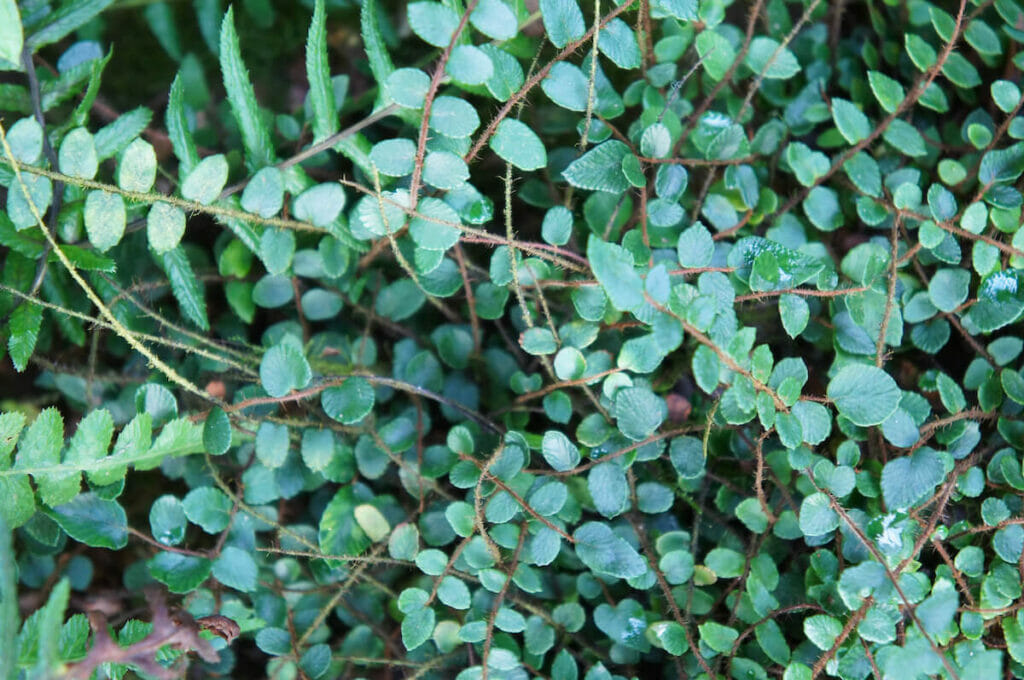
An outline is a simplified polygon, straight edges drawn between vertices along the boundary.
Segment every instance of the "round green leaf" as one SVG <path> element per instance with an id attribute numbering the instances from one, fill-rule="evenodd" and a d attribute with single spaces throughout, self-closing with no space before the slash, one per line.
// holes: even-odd
<path id="1" fill-rule="evenodd" d="M 152 187 L 155 180 L 157 168 L 157 160 L 155 152 L 152 146 L 144 140 L 136 138 L 124 151 L 118 164 L 117 181 L 119 187 L 127 191 L 140 192 L 148 192 Z"/>
<path id="2" fill-rule="evenodd" d="M 327 388 L 321 395 L 321 404 L 325 412 L 332 418 L 346 425 L 354 424 L 360 421 L 372 410 L 375 400 L 375 395 L 372 385 L 364 378 L 355 376 L 346 379 L 340 386 Z"/>
<path id="3" fill-rule="evenodd" d="M 520 121 L 506 118 L 499 125 L 489 144 L 498 156 L 520 169 L 525 170 L 534 170 L 547 166 L 547 155 L 543 144 L 534 131 Z"/>
<path id="4" fill-rule="evenodd" d="M 851 364 L 843 367 L 829 383 L 827 393 L 840 413 L 855 424 L 866 427 L 881 424 L 897 409 L 901 396 L 901 391 L 893 379 L 883 370 L 873 366 Z"/>
<path id="5" fill-rule="evenodd" d="M 177 207 L 166 203 L 157 202 L 153 204 L 147 216 L 147 238 L 151 247 L 156 253 L 161 254 L 174 249 L 180 242 L 186 227 L 186 217 L 183 211 Z"/>
<path id="6" fill-rule="evenodd" d="M 110 193 L 100 190 L 92 190 L 86 197 L 84 212 L 84 221 L 89 240 L 98 251 L 105 252 L 119 243 L 124 233 L 126 225 L 126 210 L 123 198 L 119 195 Z"/>
<path id="7" fill-rule="evenodd" d="M 217 199 L 227 180 L 229 168 L 225 155 L 217 154 L 203 159 L 184 179 L 180 188 L 181 193 L 184 198 L 206 205 Z"/>
<path id="8" fill-rule="evenodd" d="M 264 353 L 260 366 L 260 380 L 265 391 L 272 397 L 281 397 L 286 395 L 294 389 L 301 389 L 306 387 L 312 378 L 312 374 L 308 362 L 301 352 L 290 344 L 278 344 L 268 350 Z"/>

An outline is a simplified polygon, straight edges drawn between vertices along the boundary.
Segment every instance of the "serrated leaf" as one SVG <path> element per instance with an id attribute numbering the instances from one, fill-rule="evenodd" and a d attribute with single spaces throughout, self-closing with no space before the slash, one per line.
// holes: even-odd
<path id="1" fill-rule="evenodd" d="M 184 88 L 182 71 L 178 71 L 170 89 L 167 108 L 165 116 L 165 123 L 175 154 L 179 161 L 179 178 L 185 179 L 200 162 L 198 152 L 190 130 L 184 102 Z"/>
<path id="2" fill-rule="evenodd" d="M 867 117 L 850 101 L 838 98 L 832 98 L 832 109 L 833 119 L 837 128 L 844 138 L 851 144 L 855 144 L 867 138 L 871 131 L 871 124 Z"/>
<path id="3" fill-rule="evenodd" d="M 247 166 L 253 170 L 272 164 L 274 160 L 274 152 L 269 131 L 264 123 L 247 70 L 241 56 L 238 37 L 234 24 L 233 7 L 229 7 L 221 25 L 219 54 L 220 66 L 227 97 L 234 117 L 239 127 L 247 156 Z"/>
<path id="4" fill-rule="evenodd" d="M 314 142 L 318 142 L 337 132 L 339 127 L 333 86 L 331 81 L 327 51 L 325 19 L 326 15 L 324 0 L 316 0 L 313 17 L 307 35 L 305 60 L 307 79 L 310 85 L 309 99 L 312 110 L 312 122 Z"/>
<path id="5" fill-rule="evenodd" d="M 630 311 L 638 309 L 645 303 L 643 281 L 634 267 L 633 257 L 630 252 L 618 245 L 603 241 L 595 235 L 590 237 L 587 250 L 587 258 L 595 276 L 616 309 L 623 311 Z"/>
<path id="6" fill-rule="evenodd" d="M 606 524 L 598 522 L 586 522 L 573 533 L 574 547 L 577 555 L 586 566 L 597 574 L 621 578 L 635 578 L 647 572 L 647 564 L 632 546 L 613 532 Z"/>
<path id="7" fill-rule="evenodd" d="M 35 349 L 41 327 L 43 307 L 27 301 L 20 304 L 11 315 L 8 324 L 8 351 L 15 369 L 19 372 L 24 371 Z"/>
<path id="8" fill-rule="evenodd" d="M 282 343 L 274 346 L 265 352 L 260 364 L 260 380 L 265 391 L 272 397 L 283 397 L 294 389 L 303 389 L 308 385 L 312 378 L 310 366 L 300 350 L 288 343 Z"/>
<path id="9" fill-rule="evenodd" d="M 45 14 L 45 20 L 34 28 L 32 32 L 25 40 L 25 46 L 33 53 L 42 47 L 59 41 L 72 32 L 80 28 L 109 6 L 114 0 L 76 0 L 78 1 L 64 4 L 57 10 Z"/>
<path id="10" fill-rule="evenodd" d="M 562 173 L 566 181 L 578 188 L 614 193 L 621 193 L 627 191 L 631 185 L 621 170 L 623 159 L 632 152 L 625 144 L 617 140 L 609 140 L 599 145 L 571 163 Z"/>
<path id="11" fill-rule="evenodd" d="M 598 49 L 621 69 L 633 69 L 641 66 L 642 56 L 635 35 L 627 23 L 620 18 L 616 17 L 607 23 L 598 36 Z"/>
<path id="12" fill-rule="evenodd" d="M 357 423 L 369 414 L 375 402 L 375 393 L 372 386 L 365 378 L 354 376 L 346 379 L 340 386 L 327 388 L 321 395 L 321 403 L 324 410 L 330 417 L 346 425 L 351 425 Z"/>
<path id="13" fill-rule="evenodd" d="M 927 498 L 945 477 L 942 461 L 934 450 L 923 446 L 910 456 L 904 456 L 888 462 L 883 469 L 880 484 L 887 508 L 891 511 L 907 509 Z"/>
<path id="14" fill-rule="evenodd" d="M 204 297 L 204 290 L 193 270 L 184 250 L 180 245 L 159 255 L 158 259 L 171 284 L 172 293 L 177 301 L 183 315 L 202 330 L 209 330 L 209 325 Z"/>
<path id="15" fill-rule="evenodd" d="M 901 396 L 899 388 L 891 376 L 883 370 L 873 366 L 852 364 L 843 367 L 829 383 L 827 393 L 840 413 L 855 424 L 866 427 L 880 424 L 897 409 Z"/>
<path id="16" fill-rule="evenodd" d="M 774 39 L 764 36 L 759 36 L 751 40 L 745 62 L 755 73 L 766 79 L 788 79 L 800 72 L 800 65 L 793 53 Z"/>
<path id="17" fill-rule="evenodd" d="M 71 538 L 90 546 L 119 550 L 127 544 L 128 537 L 126 512 L 117 502 L 101 498 L 92 492 L 79 495 L 71 501 L 53 509 L 51 516 Z"/>
<path id="18" fill-rule="evenodd" d="M 614 462 L 600 464 L 591 469 L 587 478 L 588 490 L 596 508 L 600 514 L 608 518 L 615 517 L 624 511 L 629 503 L 629 487 L 625 473 L 620 465 Z"/>
<path id="19" fill-rule="evenodd" d="M 570 42 L 582 38 L 586 32 L 586 28 L 583 15 L 576 0 L 540 0 L 540 9 L 547 39 L 558 48 L 563 48 Z"/>

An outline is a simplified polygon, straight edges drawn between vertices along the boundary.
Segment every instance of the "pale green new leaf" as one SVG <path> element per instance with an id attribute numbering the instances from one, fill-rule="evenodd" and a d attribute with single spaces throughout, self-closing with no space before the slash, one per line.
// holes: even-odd
<path id="1" fill-rule="evenodd" d="M 22 24 L 16 0 L 0 0 L 0 59 L 14 65 L 18 65 L 20 71 L 20 65 L 24 40 Z"/>

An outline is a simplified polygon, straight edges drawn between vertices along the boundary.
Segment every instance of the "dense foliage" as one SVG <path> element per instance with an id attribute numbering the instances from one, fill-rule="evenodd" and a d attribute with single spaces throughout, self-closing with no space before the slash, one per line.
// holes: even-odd
<path id="1" fill-rule="evenodd" d="M 1024 11 L 1016 1 L 626 0 L 419 0 L 394 6 L 377 0 L 139 2 L 104 0 L 0 0 L 0 393 L 0 678 L 201 676 L 491 678 L 962 678 L 1024 677 L 1024 332 L 1024 230 L 1022 226 Z"/>

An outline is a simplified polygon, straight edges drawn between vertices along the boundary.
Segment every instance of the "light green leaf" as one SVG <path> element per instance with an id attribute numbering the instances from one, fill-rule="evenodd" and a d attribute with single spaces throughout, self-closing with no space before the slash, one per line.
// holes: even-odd
<path id="1" fill-rule="evenodd" d="M 310 366 L 300 350 L 288 343 L 281 343 L 272 347 L 264 353 L 260 366 L 260 377 L 263 388 L 271 397 L 283 397 L 294 389 L 303 389 L 308 385 L 312 378 Z"/>
<path id="2" fill-rule="evenodd" d="M 126 148 L 118 164 L 117 182 L 119 187 L 127 191 L 138 192 L 148 192 L 152 187 L 155 180 L 157 168 L 157 161 L 155 151 L 149 143 L 141 139 L 137 138 Z"/>
<path id="3" fill-rule="evenodd" d="M 698 221 L 680 233 L 677 243 L 677 257 L 681 266 L 687 268 L 694 268 L 705 267 L 709 265 L 714 253 L 714 242 L 711 234 L 703 224 Z"/>
<path id="4" fill-rule="evenodd" d="M 855 424 L 866 427 L 880 424 L 890 416 L 898 407 L 902 392 L 888 373 L 876 367 L 858 364 L 851 364 L 843 367 L 829 382 L 827 393 L 841 414 Z"/>
<path id="5" fill-rule="evenodd" d="M 839 516 L 831 506 L 830 499 L 826 494 L 818 492 L 808 496 L 802 501 L 799 516 L 799 526 L 805 536 L 822 536 L 830 533 L 839 527 Z"/>
<path id="6" fill-rule="evenodd" d="M 800 65 L 795 56 L 788 48 L 784 47 L 777 41 L 771 38 L 763 36 L 759 36 L 751 40 L 745 62 L 754 72 L 766 79 L 788 79 L 800 72 Z"/>
<path id="7" fill-rule="evenodd" d="M 426 0 L 419 2 L 415 2 L 408 5 L 407 14 L 409 25 L 415 34 L 427 43 L 440 48 L 448 47 L 460 22 L 460 17 L 454 10 L 438 2 Z"/>
<path id="8" fill-rule="evenodd" d="M 208 157 L 199 162 L 192 171 L 188 173 L 181 185 L 180 191 L 184 198 L 208 205 L 217 199 L 227 180 L 229 168 L 225 157 L 221 154 L 216 154 Z"/>
<path id="9" fill-rule="evenodd" d="M 514 13 L 502 0 L 480 0 L 470 16 L 469 20 L 473 27 L 494 40 L 507 40 L 515 37 L 518 32 L 518 22 Z"/>
<path id="10" fill-rule="evenodd" d="M 360 24 L 363 42 L 365 47 L 371 72 L 377 83 L 385 83 L 394 70 L 393 64 L 390 57 L 379 25 L 377 0 L 365 0 L 361 4 Z"/>
<path id="11" fill-rule="evenodd" d="M 378 542 L 388 537 L 391 531 L 390 524 L 378 508 L 369 504 L 362 504 L 355 507 L 353 513 L 356 521 L 372 542 Z"/>
<path id="12" fill-rule="evenodd" d="M 541 451 L 548 464 L 554 469 L 560 472 L 571 470 L 580 463 L 580 453 L 578 449 L 569 438 L 559 431 L 549 430 L 544 434 Z"/>
<path id="13" fill-rule="evenodd" d="M 14 65 L 18 65 L 20 71 L 20 65 L 24 40 L 22 24 L 16 0 L 0 0 L 0 59 Z"/>
<path id="14" fill-rule="evenodd" d="M 590 569 L 597 574 L 625 579 L 639 577 L 647 571 L 647 564 L 632 546 L 614 533 L 608 525 L 598 522 L 586 522 L 573 533 L 575 551 L 580 560 Z"/>
<path id="15" fill-rule="evenodd" d="M 194 489 L 187 494 L 183 501 L 183 508 L 189 521 L 201 527 L 206 533 L 215 534 L 227 528 L 230 522 L 232 503 L 230 498 L 217 488 L 210 486 L 202 486 Z"/>
<path id="16" fill-rule="evenodd" d="M 250 552 L 234 546 L 226 546 L 213 564 L 212 571 L 214 577 L 223 584 L 231 588 L 245 592 L 255 591 L 257 587 L 258 568 Z"/>
<path id="17" fill-rule="evenodd" d="M 87 194 L 84 209 L 84 221 L 89 240 L 95 248 L 104 253 L 119 243 L 125 231 L 126 223 L 126 210 L 123 198 L 119 195 L 110 193 L 100 190 L 92 190 Z"/>
<path id="18" fill-rule="evenodd" d="M 338 217 L 346 202 L 346 197 L 341 185 L 335 182 L 328 182 L 312 186 L 304 191 L 294 200 L 293 213 L 297 219 L 310 222 L 319 227 L 328 227 Z"/>
<path id="19" fill-rule="evenodd" d="M 623 159 L 631 153 L 628 146 L 617 140 L 609 140 L 599 145 L 571 163 L 562 173 L 566 181 L 577 188 L 601 191 L 612 193 L 621 193 L 627 191 L 631 185 L 621 170 Z"/>
<path id="20" fill-rule="evenodd" d="M 98 169 L 98 160 L 93 136 L 87 129 L 80 127 L 71 130 L 63 139 L 60 147 L 58 160 L 61 172 L 73 177 L 84 179 L 93 179 Z"/>
<path id="21" fill-rule="evenodd" d="M 871 125 L 868 119 L 857 106 L 847 100 L 839 98 L 832 98 L 832 111 L 833 119 L 839 131 L 850 144 L 855 144 L 867 138 L 871 131 Z"/>
<path id="22" fill-rule="evenodd" d="M 381 174 L 392 177 L 399 177 L 413 173 L 416 153 L 416 145 L 411 139 L 397 138 L 382 141 L 377 143 L 370 152 L 370 160 Z"/>
<path id="23" fill-rule="evenodd" d="M 183 211 L 177 207 L 166 203 L 157 202 L 151 207 L 147 217 L 147 237 L 151 248 L 158 254 L 163 254 L 176 248 L 180 242 L 186 227 L 186 217 Z"/>
<path id="24" fill-rule="evenodd" d="M 627 507 L 629 503 L 629 487 L 624 470 L 617 462 L 606 462 L 593 467 L 587 477 L 588 490 L 598 512 L 609 519 L 622 513 Z"/>
<path id="25" fill-rule="evenodd" d="M 289 430 L 287 426 L 266 421 L 262 421 L 257 430 L 255 444 L 255 451 L 257 459 L 268 469 L 276 469 L 285 464 L 289 448 Z"/>
<path id="26" fill-rule="evenodd" d="M 178 545 L 184 539 L 187 526 L 187 518 L 181 501 L 173 495 L 163 495 L 156 499 L 150 507 L 149 520 L 152 536 L 159 542 L 165 545 Z"/>
<path id="27" fill-rule="evenodd" d="M 421 646 L 433 635 L 435 624 L 435 614 L 433 609 L 428 607 L 421 607 L 405 615 L 401 625 L 402 641 L 407 650 L 411 651 Z"/>
<path id="28" fill-rule="evenodd" d="M 640 67 L 642 56 L 635 35 L 627 23 L 620 18 L 616 17 L 606 24 L 598 37 L 598 49 L 613 62 L 622 69 L 633 69 Z"/>
<path id="29" fill-rule="evenodd" d="M 722 79 L 734 63 L 736 56 L 736 52 L 730 41 L 715 30 L 711 29 L 700 32 L 695 42 L 698 54 L 702 61 L 704 70 L 712 80 L 717 81 Z"/>
<path id="30" fill-rule="evenodd" d="M 171 86 L 165 118 L 165 123 L 175 154 L 179 161 L 179 178 L 186 178 L 200 162 L 198 152 L 190 130 L 184 102 L 184 91 L 183 72 L 179 71 Z"/>
<path id="31" fill-rule="evenodd" d="M 927 447 L 922 447 L 910 455 L 891 460 L 883 467 L 880 484 L 887 508 L 891 511 L 907 509 L 929 497 L 935 488 L 945 477 L 943 463 L 935 451 Z"/>
<path id="32" fill-rule="evenodd" d="M 420 69 L 408 68 L 403 68 L 394 71 L 388 78 L 385 84 L 386 91 L 391 100 L 406 108 L 415 109 L 423 108 L 430 83 L 430 77 Z"/>
<path id="33" fill-rule="evenodd" d="M 241 197 L 241 205 L 244 210 L 257 214 L 261 217 L 268 218 L 277 214 L 283 206 L 284 194 L 284 183 L 281 171 L 272 165 L 258 171 L 247 183 Z"/>
<path id="34" fill-rule="evenodd" d="M 739 634 L 735 629 L 725 626 L 713 621 L 708 621 L 698 626 L 701 641 L 710 648 L 715 651 L 721 653 L 726 653 L 730 651 Z"/>
<path id="35" fill-rule="evenodd" d="M 583 15 L 576 0 L 540 0 L 540 8 L 547 38 L 558 48 L 564 48 L 569 42 L 580 39 L 585 35 L 586 29 Z"/>
<path id="36" fill-rule="evenodd" d="M 319 546 L 325 555 L 359 555 L 371 545 L 371 541 L 355 520 L 354 510 L 357 505 L 351 486 L 339 489 L 324 511 L 319 524 Z"/>
<path id="37" fill-rule="evenodd" d="M 577 111 L 581 112 L 586 110 L 589 87 L 588 80 L 579 67 L 567 62 L 558 62 L 551 69 L 548 75 L 541 83 L 541 88 L 550 99 L 561 107 L 571 111 Z"/>
<path id="38" fill-rule="evenodd" d="M 616 391 L 613 403 L 612 414 L 616 419 L 619 431 L 628 438 L 634 441 L 642 441 L 654 433 L 668 415 L 665 401 L 646 388 L 640 387 L 623 387 Z"/>
<path id="39" fill-rule="evenodd" d="M 795 338 L 806 328 L 810 315 L 809 306 L 802 296 L 791 294 L 785 294 L 779 297 L 779 313 L 785 331 L 791 338 Z"/>
<path id="40" fill-rule="evenodd" d="M 295 249 L 295 239 L 294 232 L 286 229 L 268 228 L 264 232 L 261 238 L 259 255 L 269 273 L 273 275 L 285 273 L 291 265 Z"/>
<path id="41" fill-rule="evenodd" d="M 545 167 L 547 163 L 547 155 L 543 143 L 533 130 L 523 123 L 515 119 L 505 118 L 498 126 L 494 135 L 488 143 L 497 155 L 519 169 L 528 171 Z"/>
<path id="42" fill-rule="evenodd" d="M 965 302 L 969 294 L 969 287 L 971 279 L 971 272 L 964 269 L 942 268 L 935 273 L 929 283 L 928 290 L 929 298 L 936 308 L 942 311 L 951 312 Z"/>
<path id="43" fill-rule="evenodd" d="M 630 311 L 638 309 L 645 303 L 643 281 L 634 267 L 633 257 L 629 251 L 616 244 L 608 243 L 593 235 L 588 241 L 587 258 L 596 278 L 606 292 L 614 307 L 621 311 Z"/>
<path id="44" fill-rule="evenodd" d="M 494 74 L 494 66 L 486 52 L 479 48 L 471 45 L 459 45 L 454 48 L 446 65 L 446 72 L 450 75 L 454 82 L 469 85 L 481 85 L 488 81 Z"/>
<path id="45" fill-rule="evenodd" d="M 436 97 L 432 107 L 429 124 L 432 129 L 448 137 L 461 139 L 472 135 L 479 126 L 480 120 L 476 108 L 466 101 L 446 95 Z M 519 123 L 506 118 L 499 126 L 499 132 L 505 123 Z M 517 137 L 508 141 L 521 142 L 523 137 Z"/>

